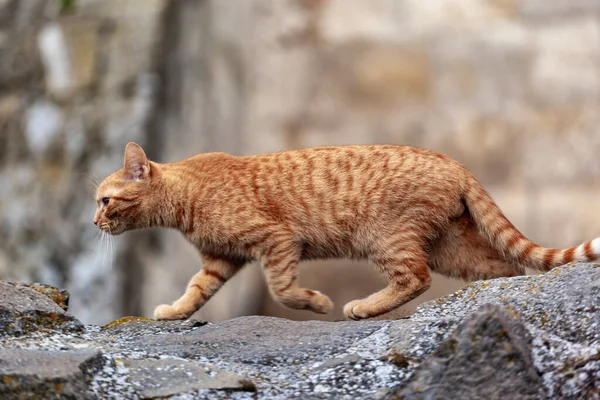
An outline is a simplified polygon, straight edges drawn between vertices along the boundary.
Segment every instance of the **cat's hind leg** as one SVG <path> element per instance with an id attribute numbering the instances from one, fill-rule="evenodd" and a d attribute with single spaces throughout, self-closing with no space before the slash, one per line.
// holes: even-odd
<path id="1" fill-rule="evenodd" d="M 304 288 L 298 286 L 298 265 L 300 258 L 300 249 L 290 241 L 288 242 L 280 242 L 274 243 L 267 247 L 260 258 L 263 265 L 264 272 L 270 292 L 273 298 L 285 306 L 296 309 L 307 309 L 317 313 L 325 314 L 330 312 L 333 307 L 332 301 L 325 295 L 317 291 Z"/>
<path id="2" fill-rule="evenodd" d="M 452 219 L 450 222 L 430 244 L 428 264 L 431 270 L 440 274 L 469 281 L 474 280 L 516 276 L 525 274 L 525 268 L 516 262 L 504 258 L 501 253 L 494 249 L 484 234 L 480 232 L 467 209 L 459 218 Z"/>
<path id="3" fill-rule="evenodd" d="M 418 228 L 413 226 L 407 226 L 402 231 L 385 239 L 381 239 L 374 254 L 370 259 L 376 267 L 388 280 L 388 285 L 383 289 L 363 299 L 351 301 L 344 306 L 344 313 L 346 317 L 355 320 L 374 317 L 392 310 L 413 299 L 428 289 L 431 282 L 431 278 L 427 263 L 427 256 L 424 250 L 424 242 Z"/>
<path id="4" fill-rule="evenodd" d="M 159 320 L 167 320 L 186 319 L 203 306 L 218 290 L 225 282 L 239 271 L 244 264 L 234 263 L 227 260 L 214 258 L 202 255 L 203 268 L 191 278 L 183 295 L 171 305 L 162 304 L 157 307 L 154 312 L 155 318 Z"/>

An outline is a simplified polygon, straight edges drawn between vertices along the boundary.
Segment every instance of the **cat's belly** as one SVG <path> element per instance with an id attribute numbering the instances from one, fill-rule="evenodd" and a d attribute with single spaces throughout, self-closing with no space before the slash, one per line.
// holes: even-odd
<path id="1" fill-rule="evenodd" d="M 367 259 L 370 253 L 363 243 L 356 239 L 352 233 L 340 233 L 339 229 L 334 235 L 324 229 L 317 232 L 302 232 L 300 260 L 334 259 L 334 258 Z M 256 251 L 265 246 L 265 243 L 258 243 L 258 247 L 248 246 L 253 240 L 246 238 L 227 238 L 225 234 L 219 238 L 210 239 L 206 237 L 201 239 L 190 233 L 184 234 L 187 240 L 196 246 L 200 252 L 215 258 L 219 258 L 234 261 L 242 264 L 257 259 Z"/>
<path id="2" fill-rule="evenodd" d="M 326 259 L 339 258 L 366 259 L 368 256 L 368 252 L 364 249 L 357 247 L 350 239 L 342 241 L 303 241 L 302 246 L 301 260 L 309 260 Z"/>

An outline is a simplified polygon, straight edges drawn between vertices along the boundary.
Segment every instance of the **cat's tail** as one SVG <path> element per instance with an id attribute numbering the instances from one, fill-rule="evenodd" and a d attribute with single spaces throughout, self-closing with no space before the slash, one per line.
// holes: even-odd
<path id="1" fill-rule="evenodd" d="M 575 247 L 566 249 L 559 249 L 545 248 L 530 241 L 507 219 L 483 187 L 474 177 L 469 174 L 464 194 L 464 200 L 479 230 L 486 234 L 492 246 L 498 251 L 510 259 L 522 265 L 541 271 L 548 271 L 554 267 L 574 261 L 592 261 L 600 258 L 600 237 Z"/>

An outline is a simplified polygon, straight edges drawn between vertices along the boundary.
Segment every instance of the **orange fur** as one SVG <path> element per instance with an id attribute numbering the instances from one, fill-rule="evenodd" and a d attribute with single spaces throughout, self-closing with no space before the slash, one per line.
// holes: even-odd
<path id="1" fill-rule="evenodd" d="M 185 319 L 198 309 L 231 277 L 252 259 L 261 261 L 271 294 L 284 305 L 326 314 L 334 306 L 326 295 L 298 286 L 298 262 L 308 259 L 342 258 L 367 259 L 388 279 L 388 286 L 364 299 L 352 301 L 344 307 L 345 315 L 352 319 L 368 318 L 387 312 L 409 301 L 428 288 L 431 280 L 430 270 L 465 279 L 482 279 L 523 274 L 525 266 L 545 271 L 554 266 L 574 260 L 596 259 L 600 251 L 600 238 L 566 250 L 547 249 L 530 242 L 504 216 L 480 184 L 457 161 L 438 153 L 406 146 L 352 146 L 326 147 L 242 157 L 219 153 L 201 154 L 175 163 L 161 164 L 148 161 L 141 147 L 132 142 L 126 146 L 124 167 L 107 178 L 99 185 L 96 195 L 97 209 L 94 221 L 101 229 L 114 234 L 145 227 L 161 227 L 177 229 L 199 250 L 204 266 L 190 281 L 184 295 L 171 305 L 161 305 L 154 311 L 157 319 Z"/>

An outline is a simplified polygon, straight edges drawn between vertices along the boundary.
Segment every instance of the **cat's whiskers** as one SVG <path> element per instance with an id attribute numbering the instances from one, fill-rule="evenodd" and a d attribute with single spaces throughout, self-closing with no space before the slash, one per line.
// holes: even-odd
<path id="1" fill-rule="evenodd" d="M 86 173 L 86 175 L 88 179 L 89 182 L 93 184 L 96 189 L 99 186 L 100 182 L 95 176 L 90 173 Z"/>
<path id="2" fill-rule="evenodd" d="M 101 264 L 103 268 L 107 266 L 107 260 L 109 264 L 107 269 L 112 270 L 114 259 L 115 248 L 113 235 L 112 234 L 112 229 L 110 223 L 103 222 L 99 225 L 100 241 L 99 248 L 101 248 L 102 254 L 102 264 Z"/>
<path id="3" fill-rule="evenodd" d="M 109 256 L 110 257 L 109 264 L 109 270 L 112 271 L 114 260 L 114 254 L 115 252 L 114 247 L 115 249 L 114 242 L 114 238 L 112 234 L 111 229 L 112 228 L 108 227 L 108 233 L 109 251 L 110 249 Z"/>
<path id="4" fill-rule="evenodd" d="M 100 230 L 99 229 L 95 230 L 95 232 L 92 230 L 86 229 L 83 234 L 84 235 L 83 237 L 85 241 L 94 241 L 98 238 Z"/>
<path id="5" fill-rule="evenodd" d="M 92 174 L 86 172 L 82 172 L 81 175 L 85 176 L 87 183 L 87 189 L 92 191 L 92 193 L 95 193 L 100 183 L 99 179 Z"/>
<path id="6" fill-rule="evenodd" d="M 92 240 L 95 241 L 98 239 L 100 234 L 101 234 L 101 230 L 98 229 L 94 236 L 93 236 Z"/>
<path id="7" fill-rule="evenodd" d="M 101 265 L 103 269 L 104 268 L 106 259 L 106 233 L 103 229 L 102 231 L 101 241 L 102 257 L 102 261 Z"/>
<path id="8" fill-rule="evenodd" d="M 88 254 L 91 256 L 95 255 L 99 250 L 100 246 L 101 236 L 99 239 L 99 235 L 100 237 L 102 231 L 99 228 L 94 236 L 93 235 L 92 241 L 96 242 L 96 246 L 95 246 L 90 250 Z"/>

